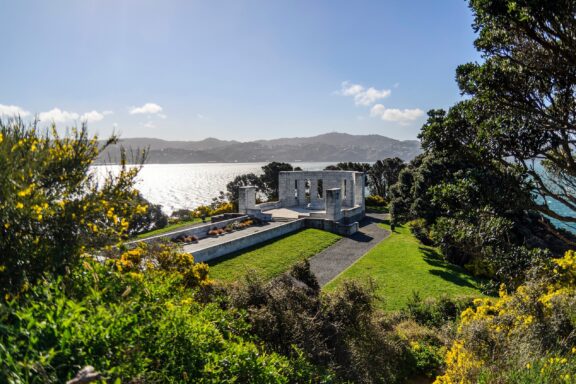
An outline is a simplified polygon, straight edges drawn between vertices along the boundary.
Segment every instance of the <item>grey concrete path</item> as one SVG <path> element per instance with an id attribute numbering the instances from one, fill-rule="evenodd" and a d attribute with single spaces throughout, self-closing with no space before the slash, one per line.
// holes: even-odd
<path id="1" fill-rule="evenodd" d="M 311 270 L 317 277 L 320 286 L 324 286 L 330 281 L 360 258 L 367 252 L 390 234 L 390 232 L 379 227 L 377 224 L 388 218 L 388 214 L 368 213 L 360 224 L 360 231 L 349 237 L 344 237 L 336 243 L 309 259 Z"/>

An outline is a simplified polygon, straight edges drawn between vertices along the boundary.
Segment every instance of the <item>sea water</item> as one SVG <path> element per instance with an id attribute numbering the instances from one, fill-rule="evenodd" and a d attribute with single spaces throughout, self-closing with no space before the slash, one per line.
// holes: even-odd
<path id="1" fill-rule="evenodd" d="M 226 185 L 236 177 L 243 174 L 251 173 L 262 175 L 262 167 L 269 163 L 203 163 L 201 164 L 148 164 L 144 165 L 138 175 L 136 187 L 146 199 L 152 203 L 161 205 L 164 212 L 168 214 L 179 209 L 192 209 L 202 205 L 210 204 L 213 198 L 218 196 L 220 191 L 226 191 Z M 316 162 L 296 162 L 291 165 L 310 171 L 322 170 L 327 166 L 334 163 Z M 117 173 L 120 167 L 116 165 L 103 165 L 94 167 L 97 174 L 101 177 L 109 171 Z"/>

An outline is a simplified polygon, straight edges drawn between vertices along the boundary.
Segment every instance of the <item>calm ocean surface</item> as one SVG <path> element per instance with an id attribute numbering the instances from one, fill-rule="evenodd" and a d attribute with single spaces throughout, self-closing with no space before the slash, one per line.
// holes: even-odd
<path id="1" fill-rule="evenodd" d="M 150 164 L 144 165 L 138 176 L 137 187 L 145 198 L 153 203 L 162 205 L 162 209 L 168 214 L 178 209 L 191 209 L 203 205 L 211 203 L 213 197 L 217 197 L 220 191 L 225 191 L 227 183 L 231 181 L 238 175 L 249 173 L 262 174 L 262 167 L 268 163 L 205 163 L 203 164 Z M 315 162 L 311 163 L 299 162 L 291 165 L 300 167 L 304 170 L 321 170 L 333 163 Z M 102 174 L 108 170 L 114 172 L 118 170 L 118 166 L 108 165 L 110 166 L 95 166 L 96 173 Z"/>

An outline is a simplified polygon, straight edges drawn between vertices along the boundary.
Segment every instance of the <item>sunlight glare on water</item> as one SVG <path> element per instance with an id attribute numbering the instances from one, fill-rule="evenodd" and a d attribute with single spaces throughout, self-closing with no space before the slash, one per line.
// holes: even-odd
<path id="1" fill-rule="evenodd" d="M 138 176 L 136 188 L 140 190 L 143 196 L 152 203 L 162 205 L 162 209 L 168 214 L 178 209 L 192 209 L 199 206 L 211 203 L 213 197 L 217 197 L 220 191 L 225 191 L 227 183 L 233 180 L 236 176 L 249 173 L 262 174 L 262 167 L 268 163 L 205 163 L 201 164 L 150 164 L 144 165 Z M 298 166 L 305 170 L 321 170 L 332 163 L 294 163 L 293 166 Z M 114 172 L 119 170 L 119 166 L 111 165 L 93 167 L 97 174 L 103 176 L 108 170 Z"/>

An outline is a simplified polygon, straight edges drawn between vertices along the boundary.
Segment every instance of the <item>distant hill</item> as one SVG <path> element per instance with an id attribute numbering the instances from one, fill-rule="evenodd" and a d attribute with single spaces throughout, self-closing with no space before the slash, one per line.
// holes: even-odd
<path id="1" fill-rule="evenodd" d="M 147 163 L 184 163 L 227 162 L 268 162 L 272 161 L 293 162 L 301 161 L 312 162 L 338 162 L 342 161 L 369 162 L 390 157 L 399 157 L 407 161 L 412 159 L 421 152 L 420 142 L 416 140 L 401 141 L 378 135 L 353 135 L 342 133 L 329 133 L 316 136 L 300 138 L 285 138 L 269 140 L 260 140 L 248 142 L 226 141 L 213 138 L 209 138 L 199 141 L 171 141 L 149 138 L 132 138 L 122 139 L 119 144 L 111 147 L 100 155 L 97 163 L 118 163 L 120 146 L 132 151 L 143 149 L 149 149 Z"/>

